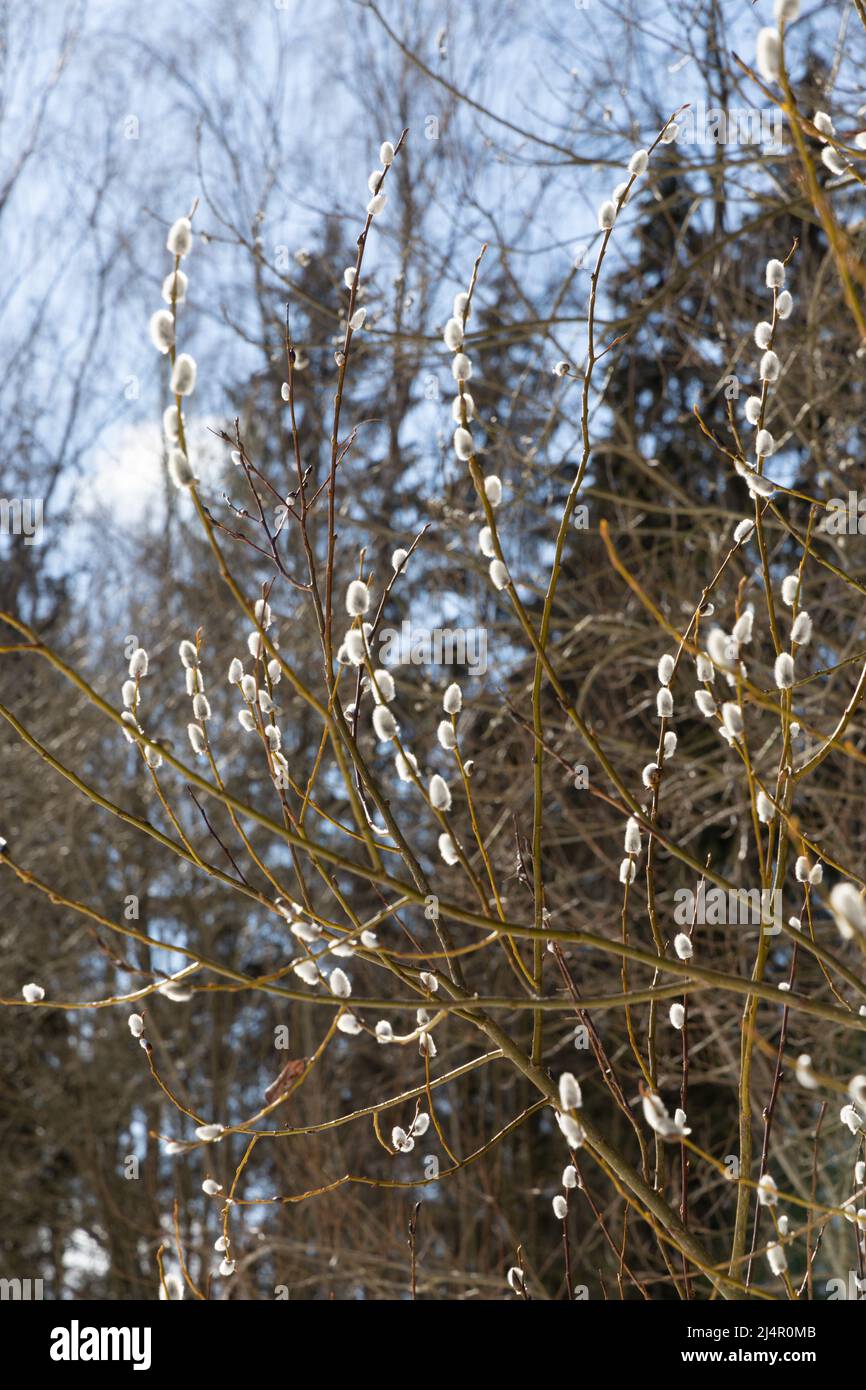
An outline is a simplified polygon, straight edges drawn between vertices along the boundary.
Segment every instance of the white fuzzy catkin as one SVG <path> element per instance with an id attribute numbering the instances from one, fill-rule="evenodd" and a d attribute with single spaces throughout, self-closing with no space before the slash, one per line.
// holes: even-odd
<path id="1" fill-rule="evenodd" d="M 171 379 L 171 390 L 175 395 L 188 396 L 194 392 L 197 378 L 197 366 L 193 357 L 186 353 L 181 353 L 176 357 Z"/>
<path id="2" fill-rule="evenodd" d="M 148 328 L 151 341 L 154 347 L 162 354 L 167 354 L 175 341 L 175 328 L 174 319 L 170 311 L 165 309 L 159 309 L 150 317 Z"/>
<path id="3" fill-rule="evenodd" d="M 619 869 L 619 880 L 621 884 L 628 885 L 634 882 L 636 875 L 636 867 L 633 859 L 627 858 L 621 861 Z"/>
<path id="4" fill-rule="evenodd" d="M 161 296 L 165 303 L 171 305 L 173 301 L 177 304 L 185 302 L 188 286 L 188 277 L 179 269 L 170 273 L 165 278 L 161 290 Z"/>
<path id="5" fill-rule="evenodd" d="M 489 567 L 489 574 L 492 582 L 497 590 L 502 590 L 509 584 L 509 578 L 507 569 L 504 563 L 498 559 L 493 559 Z"/>
<path id="6" fill-rule="evenodd" d="M 309 960 L 303 960 L 293 965 L 293 971 L 301 980 L 310 985 L 314 985 L 318 983 L 319 977 L 318 970 L 314 962 Z"/>
<path id="7" fill-rule="evenodd" d="M 663 748 L 665 759 L 670 760 L 675 754 L 677 746 L 677 734 L 672 730 L 667 730 L 664 735 Z"/>
<path id="8" fill-rule="evenodd" d="M 167 235 L 166 247 L 173 255 L 183 257 L 190 253 L 192 242 L 192 231 L 190 219 L 186 217 L 181 217 L 174 222 Z"/>
<path id="9" fill-rule="evenodd" d="M 348 977 L 342 969 L 336 968 L 331 973 L 328 979 L 328 984 L 331 992 L 335 997 L 342 998 L 348 998 L 351 994 L 351 983 Z"/>
<path id="10" fill-rule="evenodd" d="M 674 669 L 675 664 L 673 656 L 669 654 L 665 654 L 658 660 L 657 673 L 660 684 L 665 686 L 669 685 Z"/>
<path id="11" fill-rule="evenodd" d="M 361 329 L 365 323 L 367 311 L 365 307 L 359 307 L 353 314 L 349 322 L 349 327 L 350 331 L 355 332 Z"/>
<path id="12" fill-rule="evenodd" d="M 600 206 L 598 210 L 598 225 L 601 230 L 608 230 L 613 227 L 616 216 L 616 204 L 610 200 L 606 200 Z"/>
<path id="13" fill-rule="evenodd" d="M 848 1085 L 848 1093 L 851 1098 L 858 1106 L 866 1108 L 866 1075 L 858 1074 L 852 1077 Z"/>
<path id="14" fill-rule="evenodd" d="M 756 455 L 759 457 L 769 457 L 775 452 L 775 442 L 771 433 L 765 429 L 761 429 L 757 432 L 755 443 Z"/>
<path id="15" fill-rule="evenodd" d="M 788 606 L 793 606 L 796 599 L 799 585 L 799 574 L 789 574 L 783 579 L 781 587 L 781 594 L 783 602 Z"/>
<path id="16" fill-rule="evenodd" d="M 781 1245 L 776 1242 L 771 1242 L 767 1245 L 766 1252 L 768 1261 L 772 1273 L 777 1276 L 784 1274 L 787 1269 L 787 1261 L 784 1249 Z"/>
<path id="17" fill-rule="evenodd" d="M 133 679 L 140 679 L 148 675 L 149 659 L 148 654 L 144 648 L 138 647 L 132 652 L 129 662 L 129 676 Z"/>
<path id="18" fill-rule="evenodd" d="M 384 141 L 380 146 L 379 155 L 379 159 L 383 166 L 388 167 L 392 164 L 395 156 L 395 150 L 393 144 L 389 141 Z"/>
<path id="19" fill-rule="evenodd" d="M 757 424 L 760 417 L 761 409 L 761 397 L 752 395 L 748 397 L 746 401 L 744 413 L 748 422 L 753 425 Z"/>
<path id="20" fill-rule="evenodd" d="M 685 961 L 691 959 L 693 955 L 693 945 L 687 934 L 683 933 L 678 933 L 674 939 L 674 947 L 677 957 L 681 960 Z"/>
<path id="21" fill-rule="evenodd" d="M 472 375 L 472 365 L 470 360 L 466 354 L 462 353 L 456 353 L 452 361 L 452 374 L 455 380 L 460 381 L 465 381 L 470 379 Z"/>
<path id="22" fill-rule="evenodd" d="M 206 748 L 206 741 L 204 733 L 200 726 L 195 723 L 189 723 L 187 730 L 190 743 L 194 753 L 198 756 L 204 755 Z"/>
<path id="23" fill-rule="evenodd" d="M 687 1137 L 692 1131 L 685 1125 L 685 1116 L 678 1110 L 675 1118 L 671 1118 L 666 1107 L 658 1094 L 650 1091 L 645 1091 L 642 1096 L 642 1107 L 644 1118 L 648 1125 L 663 1138 L 672 1138 Z"/>
<path id="24" fill-rule="evenodd" d="M 775 815 L 775 807 L 772 801 L 763 790 L 758 790 L 756 798 L 756 811 L 759 821 L 764 824 L 771 824 Z"/>
<path id="25" fill-rule="evenodd" d="M 779 689 L 790 689 L 794 683 L 794 662 L 792 656 L 784 652 L 779 654 L 774 664 L 774 677 L 776 685 Z"/>
<path id="26" fill-rule="evenodd" d="M 840 1110 L 840 1122 L 850 1130 L 852 1134 L 858 1134 L 862 1123 L 862 1118 L 855 1106 L 851 1104 L 848 1104 Z"/>
<path id="27" fill-rule="evenodd" d="M 654 762 L 650 762 L 643 767 L 642 772 L 642 779 L 644 786 L 651 790 L 657 783 L 659 774 L 659 769 L 658 764 Z"/>
<path id="28" fill-rule="evenodd" d="M 733 670 L 738 654 L 738 649 L 735 641 L 719 627 L 715 627 L 710 630 L 707 639 L 707 649 L 714 665 L 726 670 Z"/>
<path id="29" fill-rule="evenodd" d="M 416 757 L 410 752 L 404 754 L 399 752 L 395 758 L 395 769 L 400 780 L 405 783 L 413 782 L 413 773 L 418 776 L 418 765 Z"/>
<path id="30" fill-rule="evenodd" d="M 695 700 L 699 710 L 702 715 L 707 718 L 711 718 L 715 713 L 716 708 L 715 703 L 711 694 L 702 689 L 695 692 Z"/>
<path id="31" fill-rule="evenodd" d="M 193 698 L 193 712 L 195 719 L 202 721 L 206 721 L 212 717 L 211 708 L 206 696 L 201 693 L 196 693 Z M 190 675 L 198 675 L 198 672 L 189 672 Z"/>
<path id="32" fill-rule="evenodd" d="M 405 567 L 406 562 L 408 558 L 408 552 L 404 549 L 398 548 L 392 553 L 391 562 L 394 572 L 399 574 Z"/>
<path id="33" fill-rule="evenodd" d="M 765 273 L 765 280 L 768 288 L 777 289 L 781 289 L 785 283 L 785 269 L 784 265 L 780 260 L 773 258 L 767 262 Z"/>
<path id="34" fill-rule="evenodd" d="M 641 851 L 641 836 L 639 823 L 635 817 L 630 817 L 627 822 L 624 839 L 624 847 L 626 854 L 639 854 Z"/>
<path id="35" fill-rule="evenodd" d="M 851 940 L 857 935 L 866 937 L 866 908 L 862 895 L 851 882 L 839 882 L 830 892 L 829 905 L 838 929 L 844 940 Z"/>
<path id="36" fill-rule="evenodd" d="M 456 748 L 457 742 L 455 733 L 450 720 L 441 720 L 437 727 L 437 739 L 441 747 L 448 751 L 452 750 Z"/>
<path id="37" fill-rule="evenodd" d="M 471 433 L 460 425 L 455 431 L 453 437 L 453 446 L 458 459 L 462 461 L 467 461 L 472 457 L 474 450 L 474 443 Z"/>
<path id="38" fill-rule="evenodd" d="M 733 535 L 736 543 L 741 544 L 748 540 L 754 531 L 755 525 L 752 520 L 746 518 L 739 522 L 735 528 Z"/>
<path id="39" fill-rule="evenodd" d="M 631 156 L 628 163 L 628 170 L 630 174 L 638 176 L 644 173 L 648 164 L 649 156 L 646 149 L 638 149 Z"/>
<path id="40" fill-rule="evenodd" d="M 452 317 L 446 323 L 443 333 L 443 340 L 447 348 L 453 352 L 457 352 L 463 346 L 464 336 L 464 330 L 462 321 L 456 317 Z"/>
<path id="41" fill-rule="evenodd" d="M 557 1113 L 556 1121 L 570 1149 L 579 1149 L 585 1142 L 585 1132 L 577 1120 L 571 1114 Z"/>
<path id="42" fill-rule="evenodd" d="M 390 671 L 384 668 L 379 668 L 374 671 L 374 680 L 373 695 L 377 703 L 389 703 L 394 700 L 396 693 L 395 683 Z"/>
<path id="43" fill-rule="evenodd" d="M 176 406 L 173 405 L 166 408 L 163 414 L 163 430 L 166 440 L 170 443 L 177 441 L 179 432 L 179 414 Z"/>
<path id="44" fill-rule="evenodd" d="M 772 325 L 766 321 L 761 321 L 756 326 L 754 332 L 754 340 L 758 348 L 763 351 L 769 347 L 772 336 Z"/>
<path id="45" fill-rule="evenodd" d="M 137 683 L 133 680 L 126 680 L 122 686 L 122 697 L 124 705 L 127 709 L 134 709 L 138 704 L 140 698 Z"/>
<path id="46" fill-rule="evenodd" d="M 373 711 L 372 721 L 377 738 L 382 742 L 386 742 L 395 738 L 398 732 L 398 727 L 394 716 L 386 704 L 377 704 Z"/>
<path id="47" fill-rule="evenodd" d="M 783 290 L 778 294 L 776 304 L 778 319 L 785 320 L 790 317 L 793 309 L 793 300 L 789 290 Z"/>
<path id="48" fill-rule="evenodd" d="M 767 497 L 772 497 L 775 492 L 775 486 L 771 480 L 759 475 L 755 472 L 749 472 L 746 478 L 747 485 L 750 493 L 754 496 Z"/>
<path id="49" fill-rule="evenodd" d="M 169 475 L 175 486 L 179 489 L 192 486 L 196 480 L 194 471 L 185 453 L 180 448 L 174 448 L 169 451 L 167 464 Z"/>
<path id="50" fill-rule="evenodd" d="M 847 162 L 839 153 L 836 149 L 829 145 L 825 145 L 821 152 L 821 159 L 826 168 L 833 174 L 838 176 L 844 174 L 847 168 Z"/>
<path id="51" fill-rule="evenodd" d="M 802 1053 L 797 1059 L 795 1067 L 795 1077 L 799 1085 L 806 1089 L 814 1090 L 819 1088 L 820 1083 L 813 1070 L 811 1055 Z"/>
<path id="52" fill-rule="evenodd" d="M 452 803 L 451 793 L 447 783 L 439 774 L 434 774 L 430 781 L 429 788 L 429 795 L 432 807 L 440 811 L 448 811 Z"/>
<path id="53" fill-rule="evenodd" d="M 742 735 L 744 728 L 744 722 L 742 712 L 738 704 L 734 702 L 724 702 L 721 709 L 723 724 L 733 738 L 737 738 Z"/>
<path id="54" fill-rule="evenodd" d="M 452 418 L 458 423 L 462 422 L 465 413 L 465 418 L 468 420 L 475 418 L 475 406 L 474 399 L 469 392 L 464 390 L 462 394 L 455 396 L 452 401 Z"/>
<path id="55" fill-rule="evenodd" d="M 367 213 L 372 217 L 376 217 L 383 211 L 387 201 L 387 194 L 383 192 L 377 192 L 370 200 L 367 204 L 366 209 Z"/>
<path id="56" fill-rule="evenodd" d="M 735 623 L 731 635 L 738 645 L 748 644 L 752 638 L 753 630 L 754 614 L 752 609 L 747 609 L 740 616 Z"/>
<path id="57" fill-rule="evenodd" d="M 367 586 L 362 580 L 351 580 L 346 592 L 346 608 L 349 615 L 354 617 L 366 614 L 370 606 L 370 594 Z"/>
<path id="58" fill-rule="evenodd" d="M 202 1190 L 206 1195 L 213 1196 L 222 1192 L 222 1185 L 209 1177 L 202 1182 Z"/>
<path id="59" fill-rule="evenodd" d="M 708 682 L 712 681 L 715 673 L 713 664 L 708 655 L 699 652 L 696 658 L 696 671 L 697 679 L 702 682 Z"/>
<path id="60" fill-rule="evenodd" d="M 224 1126 L 220 1123 L 212 1123 L 199 1126 L 195 1129 L 195 1136 L 200 1140 L 206 1142 L 214 1142 L 220 1139 L 224 1132 Z"/>
<path id="61" fill-rule="evenodd" d="M 800 6 L 800 0 L 774 0 L 773 14 L 777 24 L 792 22 L 799 16 Z"/>
<path id="62" fill-rule="evenodd" d="M 759 1205 L 766 1207 L 774 1207 L 778 1201 L 778 1190 L 776 1182 L 769 1173 L 765 1173 L 760 1179 L 757 1185 L 757 1196 Z"/>
<path id="63" fill-rule="evenodd" d="M 779 80 L 781 68 L 781 54 L 782 50 L 780 37 L 778 31 L 770 26 L 760 29 L 756 43 L 756 63 L 759 71 L 764 80 L 769 82 Z"/>
<path id="64" fill-rule="evenodd" d="M 568 1212 L 567 1200 L 561 1194 L 557 1194 L 553 1199 L 552 1205 L 554 1214 L 558 1219 L 566 1219 Z"/>
<path id="65" fill-rule="evenodd" d="M 495 550 L 491 528 L 484 526 L 479 532 L 478 542 L 481 553 L 488 558 L 495 558 Z"/>
<path id="66" fill-rule="evenodd" d="M 669 1020 L 673 1028 L 677 1030 L 682 1030 L 685 1022 L 685 1010 L 683 1005 L 678 1003 L 674 1003 L 669 1010 Z"/>
<path id="67" fill-rule="evenodd" d="M 656 700 L 657 716 L 660 718 L 670 718 L 673 714 L 673 698 L 668 686 L 661 686 L 657 692 Z"/>
<path id="68" fill-rule="evenodd" d="M 762 381 L 774 382 L 779 378 L 781 364 L 777 355 L 773 350 L 769 350 L 762 355 L 759 367 L 759 376 Z"/>
<path id="69" fill-rule="evenodd" d="M 144 1019 L 140 1014 L 134 1013 L 129 1016 L 127 1021 L 130 1033 L 136 1039 L 141 1038 L 144 1032 Z"/>
<path id="70" fill-rule="evenodd" d="M 502 486 L 501 481 L 497 475 L 489 475 L 484 480 L 484 492 L 492 508 L 496 508 L 500 505 L 502 497 Z"/>
<path id="71" fill-rule="evenodd" d="M 811 640 L 813 628 L 811 617 L 806 610 L 801 610 L 797 615 L 792 626 L 791 635 L 792 642 L 801 646 L 807 645 Z"/>
<path id="72" fill-rule="evenodd" d="M 33 981 L 24 985 L 22 989 L 22 996 L 27 1003 L 35 1003 L 41 1001 L 45 996 L 45 989 Z"/>
<path id="73" fill-rule="evenodd" d="M 566 1112 L 582 1108 L 582 1094 L 580 1086 L 574 1075 L 569 1072 L 563 1072 L 560 1077 L 558 1085 L 561 1110 Z"/>
<path id="74" fill-rule="evenodd" d="M 452 682 L 446 689 L 443 698 L 443 709 L 450 714 L 454 714 L 459 713 L 462 707 L 462 693 L 460 687 L 456 682 Z"/>
<path id="75" fill-rule="evenodd" d="M 440 856 L 447 865 L 452 866 L 459 862 L 459 855 L 453 839 L 449 833 L 443 832 L 438 838 L 438 845 Z"/>

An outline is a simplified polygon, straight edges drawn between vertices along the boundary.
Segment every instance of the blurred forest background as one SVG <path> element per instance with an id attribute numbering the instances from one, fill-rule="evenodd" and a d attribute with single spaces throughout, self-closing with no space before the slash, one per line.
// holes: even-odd
<path id="1" fill-rule="evenodd" d="M 43 544 L 0 535 L 0 608 L 28 621 L 115 706 L 132 636 L 151 653 L 147 721 L 185 752 L 187 709 L 176 645 L 203 625 L 210 689 L 244 642 L 187 499 L 166 480 L 160 419 L 170 401 L 167 370 L 145 332 L 167 269 L 166 228 L 199 198 L 182 345 L 200 364 L 191 433 L 212 509 L 231 527 L 239 477 L 214 433 L 240 420 L 246 443 L 283 492 L 294 472 L 283 401 L 285 305 L 299 352 L 297 407 L 304 464 L 323 477 L 345 299 L 342 269 L 352 263 L 379 143 L 409 129 L 365 263 L 366 330 L 355 345 L 343 421 L 359 428 L 339 495 L 342 566 L 364 545 L 375 575 L 429 522 L 388 618 L 487 629 L 489 670 L 473 679 L 431 666 L 400 669 L 401 723 L 425 719 L 453 674 L 464 684 L 463 747 L 476 762 L 473 786 L 512 917 L 533 914 L 525 861 L 532 795 L 527 693 L 534 665 L 491 587 L 475 540 L 482 519 L 464 468 L 451 452 L 450 364 L 441 329 L 486 242 L 471 323 L 478 438 L 510 495 L 501 523 L 529 612 L 539 612 L 558 518 L 580 453 L 580 381 L 552 373 L 558 360 L 582 362 L 598 203 L 682 102 L 727 110 L 773 109 L 733 54 L 751 62 L 767 2 L 460 4 L 289 0 L 136 5 L 83 0 L 23 6 L 0 2 L 0 226 L 6 269 L 0 291 L 3 496 L 44 499 Z M 684 622 L 749 508 L 743 485 L 695 424 L 692 407 L 722 436 L 732 379 L 751 389 L 754 322 L 767 314 L 763 263 L 799 245 L 788 272 L 797 307 L 784 334 L 785 369 L 773 421 L 789 486 L 844 497 L 862 476 L 863 351 L 785 127 L 780 139 L 684 140 L 661 149 L 618 222 L 599 297 L 599 341 L 620 341 L 595 378 L 587 526 L 567 552 L 550 641 L 572 699 L 635 790 L 656 743 L 654 663 L 668 644 L 607 562 L 598 531 L 600 519 L 663 612 Z M 174 1269 L 171 1205 L 177 1197 L 193 1273 L 206 1280 L 219 1227 L 201 1177 L 229 1180 L 242 1151 L 228 1142 L 185 1162 L 152 1136 L 181 1133 L 118 1009 L 2 1011 L 0 1274 L 44 1279 L 47 1298 L 155 1298 L 157 1245 Z M 347 1186 L 303 1203 L 249 1208 L 236 1277 L 214 1297 L 408 1298 L 407 1223 L 420 1199 L 416 1249 L 419 1298 L 508 1297 L 505 1274 L 521 1245 L 535 1298 L 562 1295 L 561 1234 L 549 1211 L 565 1152 L 548 1109 L 445 1183 L 416 1191 Z M 291 947 L 279 923 L 84 800 L 4 723 L 0 729 L 0 829 L 17 861 L 59 892 L 119 921 L 132 894 L 144 929 L 255 976 L 283 967 Z M 311 1055 L 321 1031 L 320 1009 L 287 1009 L 265 992 L 200 988 L 188 1002 L 148 1000 L 148 1031 L 169 1085 L 200 1112 L 231 1119 L 253 1112 L 283 1063 L 273 1030 L 289 1023 L 292 1056 Z M 11 999 L 33 978 L 58 999 L 96 999 L 145 983 L 180 959 L 110 935 L 0 870 L 0 994 Z M 546 790 L 545 900 L 555 923 L 619 932 L 622 816 L 574 787 L 573 765 L 589 761 L 549 691 L 544 709 L 552 760 Z M 22 654 L 0 659 L 0 698 L 54 755 L 135 815 L 160 820 L 134 750 L 48 666 Z M 692 707 L 682 716 L 665 829 L 700 860 L 745 883 L 743 798 L 728 750 Z M 830 109 L 839 129 L 860 129 L 866 32 L 849 4 L 806 5 L 789 38 L 791 75 L 802 111 Z M 675 1296 L 641 1227 L 631 1233 L 631 1282 L 618 1267 L 622 1206 L 589 1162 L 573 1237 L 574 1279 L 596 1297 Z M 701 991 L 693 1020 L 689 1119 L 703 1148 L 736 1153 L 736 1070 L 741 1012 L 722 994 Z M 345 1040 L 331 1050 L 282 1120 L 311 1126 L 418 1082 L 418 1053 Z M 251 1193 L 298 1193 L 350 1171 L 387 1177 L 393 1166 L 365 1121 L 257 1149 Z M 474 1070 L 438 1107 L 452 1148 L 470 1154 L 535 1099 L 523 1079 L 500 1063 Z M 827 760 L 797 810 L 846 862 L 862 862 L 864 796 L 856 764 Z M 834 665 L 864 646 L 863 603 L 818 569 L 808 603 Z M 808 1193 L 818 1101 L 791 1086 L 779 1099 L 778 1179 Z M 862 1064 L 862 1044 L 795 1014 L 788 1046 L 849 1073 Z M 695 1177 L 690 1202 L 709 1245 L 731 1224 L 724 1182 L 708 1169 Z M 803 691 L 803 708 L 819 728 L 850 693 L 855 675 L 845 666 Z M 317 668 L 315 627 L 287 589 L 283 638 L 300 668 Z M 704 961 L 748 976 L 754 940 L 709 928 Z M 819 1155 L 823 1199 L 838 1201 L 848 1173 L 834 1113 Z M 552 1014 L 544 1065 L 579 1070 L 574 1015 Z M 566 952 L 582 994 L 620 987 L 613 958 Z M 272 791 L 240 735 L 224 754 L 231 782 L 265 799 Z M 824 1280 L 850 1268 L 850 1227 L 828 1227 L 816 1269 Z M 457 1067 L 484 1049 L 452 1022 L 437 1033 L 441 1067 Z M 836 216 L 863 249 L 863 187 L 855 182 L 833 194 Z M 305 764 L 320 735 L 301 706 L 284 732 L 290 763 Z M 714 602 L 721 610 L 752 584 L 754 555 L 731 565 Z M 628 1068 L 621 1015 L 594 1017 L 608 1055 Z M 800 553 L 783 526 L 768 522 L 773 567 L 785 574 Z M 857 535 L 832 542 L 837 561 L 862 577 L 864 545 Z M 485 992 L 514 989 L 505 959 L 486 952 Z M 208 834 L 193 799 L 177 792 L 185 827 L 200 845 Z M 756 1054 L 756 1095 L 769 1094 L 775 1053 Z M 600 1101 L 602 1122 L 627 1146 L 629 1120 Z M 677 1042 L 663 1054 L 662 1089 L 679 1086 Z M 252 590 L 261 577 L 251 550 L 233 556 Z M 682 878 L 673 866 L 657 889 L 668 910 Z M 769 978 L 786 979 L 791 951 L 778 948 Z M 359 913 L 376 911 L 376 894 L 357 889 Z M 804 961 L 803 989 L 821 981 L 815 961 Z M 766 1011 L 765 1035 L 775 1043 L 779 1011 Z M 530 1016 L 505 1020 L 525 1043 Z"/>

